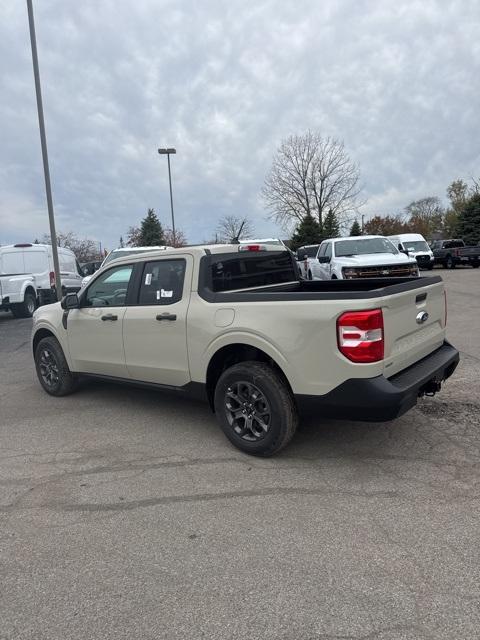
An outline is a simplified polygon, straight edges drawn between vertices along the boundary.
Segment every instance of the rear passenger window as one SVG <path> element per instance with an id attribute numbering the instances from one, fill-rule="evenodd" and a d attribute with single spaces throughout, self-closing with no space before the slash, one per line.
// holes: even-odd
<path id="1" fill-rule="evenodd" d="M 186 263 L 185 259 L 167 259 L 158 261 L 146 263 L 143 271 L 138 302 L 139 305 L 169 305 L 180 301 L 182 297 Z"/>
<path id="2" fill-rule="evenodd" d="M 258 255 L 220 259 L 211 265 L 211 273 L 212 291 L 217 292 L 258 287 L 295 281 L 297 277 L 289 252 L 276 253 L 266 252 Z"/>

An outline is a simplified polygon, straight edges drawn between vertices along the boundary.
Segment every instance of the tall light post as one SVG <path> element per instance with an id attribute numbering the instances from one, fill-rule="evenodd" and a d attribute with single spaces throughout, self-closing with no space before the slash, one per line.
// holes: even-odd
<path id="1" fill-rule="evenodd" d="M 57 300 L 61 298 L 61 283 L 56 234 L 49 168 L 46 138 L 42 99 L 39 69 L 32 1 L 33 0 L 27 0 L 27 5 L 31 45 L 36 94 L 37 107 L 41 145 L 47 203 L 54 268 Z"/>
<path id="2" fill-rule="evenodd" d="M 174 246 L 176 243 L 176 236 L 175 230 L 174 211 L 173 205 L 172 186 L 171 174 L 170 159 L 170 154 L 176 154 L 176 148 L 159 148 L 157 152 L 161 155 L 167 155 L 168 167 L 169 182 L 170 198 L 171 208 L 172 224 L 173 240 Z"/>

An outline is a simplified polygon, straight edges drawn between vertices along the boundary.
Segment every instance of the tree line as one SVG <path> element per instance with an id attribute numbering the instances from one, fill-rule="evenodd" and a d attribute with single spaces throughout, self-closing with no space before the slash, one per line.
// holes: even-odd
<path id="1" fill-rule="evenodd" d="M 370 234 L 389 235 L 412 232 L 419 233 L 429 240 L 435 237 L 462 237 L 468 243 L 475 244 L 480 242 L 480 181 L 473 179 L 470 184 L 461 179 L 454 180 L 446 190 L 449 205 L 444 207 L 439 197 L 430 196 L 413 201 L 399 213 L 372 216 L 361 227 L 358 220 L 360 207 L 366 202 L 362 197 L 359 167 L 349 156 L 342 141 L 309 130 L 302 134 L 290 136 L 283 140 L 274 154 L 271 167 L 265 178 L 261 193 L 270 219 L 280 225 L 289 234 L 292 249 L 307 244 L 316 244 L 327 238 L 350 232 L 350 235 Z M 129 227 L 125 239 L 120 236 L 120 246 L 149 246 L 162 245 L 181 247 L 187 244 L 186 234 L 180 229 L 164 228 L 154 210 L 150 208 L 138 225 Z M 212 238 L 204 239 L 205 243 L 233 242 L 237 240 L 256 237 L 252 221 L 246 216 L 225 215 L 219 219 Z M 59 245 L 71 248 L 82 262 L 98 258 L 98 243 L 92 240 L 80 240 L 74 233 L 59 234 Z"/>
<path id="2" fill-rule="evenodd" d="M 475 244 L 480 241 L 480 181 L 472 179 L 471 185 L 461 179 L 454 180 L 447 188 L 448 207 L 444 207 L 439 197 L 429 196 L 412 202 L 400 213 L 373 216 L 361 227 L 358 220 L 360 207 L 366 202 L 361 198 L 360 174 L 358 166 L 350 159 L 342 142 L 329 137 L 324 138 L 318 133 L 308 131 L 303 134 L 291 136 L 282 141 L 274 156 L 271 168 L 264 181 L 262 196 L 269 212 L 269 217 L 287 230 L 293 229 L 291 244 L 293 249 L 304 244 L 315 244 L 329 237 L 335 237 L 349 229 L 350 235 L 372 234 L 389 235 L 412 232 L 421 234 L 428 239 L 435 237 L 462 237 L 468 243 Z"/>
<path id="3" fill-rule="evenodd" d="M 449 204 L 445 208 L 438 197 L 426 197 L 412 202 L 400 213 L 392 215 L 374 216 L 364 223 L 364 233 L 386 235 L 395 235 L 401 233 L 419 233 L 429 240 L 436 237 L 453 238 L 458 237 L 464 239 L 467 244 L 477 244 L 480 240 L 480 182 L 473 179 L 470 184 L 461 179 L 456 179 L 448 186 L 446 192 Z"/>

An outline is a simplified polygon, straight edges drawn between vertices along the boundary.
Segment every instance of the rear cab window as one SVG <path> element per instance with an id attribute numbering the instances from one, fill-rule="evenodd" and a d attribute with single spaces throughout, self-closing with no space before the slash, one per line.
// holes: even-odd
<path id="1" fill-rule="evenodd" d="M 237 254 L 229 254 L 214 256 L 208 269 L 207 280 L 207 285 L 214 292 L 222 292 L 253 288 L 296 281 L 298 280 L 297 273 L 294 267 L 292 259 L 288 252 L 265 252 L 257 255 Z"/>

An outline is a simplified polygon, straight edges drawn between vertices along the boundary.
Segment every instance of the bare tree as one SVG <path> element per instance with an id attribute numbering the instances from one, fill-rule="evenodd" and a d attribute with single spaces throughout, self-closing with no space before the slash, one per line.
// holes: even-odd
<path id="1" fill-rule="evenodd" d="M 100 254 L 100 246 L 99 242 L 87 238 L 81 239 L 77 237 L 75 233 L 70 231 L 71 232 L 57 232 L 57 240 L 58 246 L 68 248 L 73 251 L 77 259 L 80 263 L 93 261 L 103 258 Z M 42 239 L 42 242 L 46 244 L 51 244 L 51 239 L 49 235 L 45 234 Z"/>
<path id="2" fill-rule="evenodd" d="M 141 244 L 141 231 L 139 227 L 134 226 L 130 226 L 127 232 L 127 236 L 126 245 L 131 247 L 140 246 Z"/>
<path id="3" fill-rule="evenodd" d="M 287 229 L 301 221 L 307 215 L 315 216 L 323 228 L 324 215 L 331 209 L 341 223 L 346 214 L 356 212 L 363 203 L 360 198 L 359 169 L 350 159 L 342 142 L 330 137 L 323 138 L 317 133 L 309 131 L 301 135 L 293 135 L 282 142 L 274 157 L 271 169 L 265 180 L 262 190 L 262 195 L 267 206 L 270 210 L 270 217 Z"/>
<path id="4" fill-rule="evenodd" d="M 442 229 L 444 219 L 445 211 L 438 197 L 426 197 L 419 200 L 411 202 L 405 209 L 409 217 L 408 224 L 411 230 L 422 235 L 427 238 L 431 237 L 431 234 Z"/>
<path id="5" fill-rule="evenodd" d="M 231 215 L 226 215 L 220 219 L 218 223 L 216 236 L 220 242 L 225 242 L 229 243 L 233 241 L 252 237 L 254 233 L 253 227 L 251 221 L 245 217 L 239 217 Z"/>
<path id="6" fill-rule="evenodd" d="M 181 229 L 176 228 L 175 233 L 175 237 L 171 228 L 165 228 L 164 233 L 165 245 L 172 247 L 183 247 L 187 245 L 187 239 L 185 234 Z"/>

